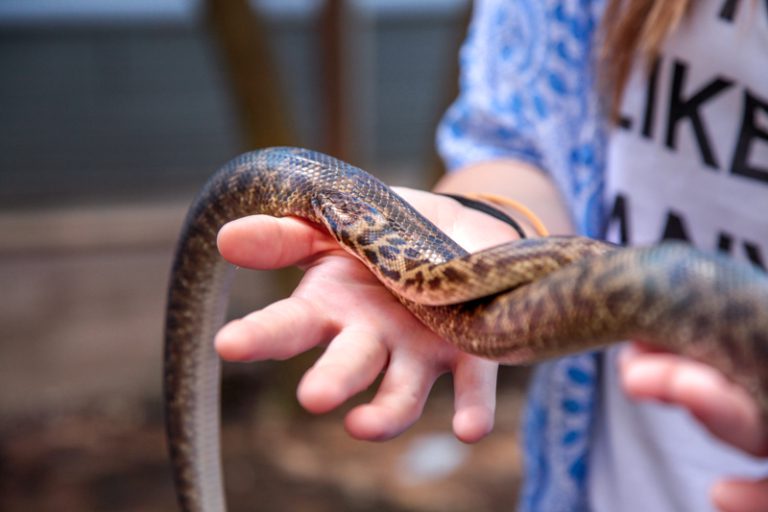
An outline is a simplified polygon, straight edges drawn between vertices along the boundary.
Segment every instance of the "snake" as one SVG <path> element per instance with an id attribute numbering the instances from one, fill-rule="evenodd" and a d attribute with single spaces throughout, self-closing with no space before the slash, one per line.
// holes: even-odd
<path id="1" fill-rule="evenodd" d="M 248 215 L 295 216 L 324 227 L 343 248 L 360 260 L 423 324 L 465 352 L 507 364 L 524 364 L 594 349 L 627 339 L 639 339 L 709 364 L 753 395 L 764 420 L 768 418 L 768 274 L 756 266 L 699 250 L 681 242 L 664 242 L 646 247 L 623 247 L 577 235 L 522 239 L 470 254 L 378 179 L 356 167 L 319 152 L 298 148 L 279 147 L 256 150 L 236 157 L 212 175 L 193 202 L 182 227 L 171 271 L 166 312 L 164 358 L 164 403 L 169 453 L 181 511 L 218 512 L 226 509 L 219 436 L 220 363 L 212 339 L 224 321 L 233 269 L 219 254 L 216 243 L 217 232 L 225 223 Z"/>

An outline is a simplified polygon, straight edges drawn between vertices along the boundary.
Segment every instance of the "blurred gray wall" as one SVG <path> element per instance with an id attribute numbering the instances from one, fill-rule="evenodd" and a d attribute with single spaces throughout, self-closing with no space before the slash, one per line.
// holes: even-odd
<path id="1" fill-rule="evenodd" d="M 0 0 L 0 280 L 10 291 L 0 301 L 0 410 L 35 410 L 107 398 L 125 401 L 160 395 L 161 331 L 166 281 L 172 249 L 187 204 L 209 173 L 243 149 L 234 96 L 222 58 L 205 24 L 201 3 L 192 1 L 69 0 Z M 433 128 L 455 84 L 454 64 L 466 6 L 465 0 L 398 1 L 347 0 L 342 11 L 342 118 L 351 160 L 392 183 L 426 186 L 433 163 Z M 322 92 L 323 58 L 317 29 L 321 0 L 253 0 L 253 7 L 261 16 L 278 72 L 274 78 L 295 127 L 296 145 L 324 149 L 329 115 Z M 235 312 L 244 313 L 275 298 L 275 278 L 242 271 L 234 302 Z"/>
<path id="2" fill-rule="evenodd" d="M 241 150 L 234 105 L 212 41 L 204 29 L 201 4 L 195 1 L 129 2 L 6 0 L 0 3 L 0 65 L 3 71 L 0 83 L 0 208 L 115 200 L 189 195 L 215 168 Z M 455 53 L 468 0 L 434 0 L 414 2 L 399 0 L 350 0 L 345 2 L 342 41 L 343 121 L 351 160 L 397 182 L 425 186 L 424 170 L 432 163 L 433 128 L 453 89 Z M 296 132 L 296 144 L 323 150 L 328 116 L 319 82 L 323 65 L 317 24 L 322 2 L 318 0 L 252 0 L 253 7 L 263 19 L 285 104 Z"/>
<path id="3" fill-rule="evenodd" d="M 212 170 L 238 151 L 238 136 L 226 90 L 210 40 L 201 29 L 200 10 L 196 2 L 115 2 L 110 10 L 107 4 L 94 2 L 16 2 L 0 1 L 0 65 L 3 71 L 0 83 L 0 204 L 1 208 L 112 201 L 123 198 L 136 199 L 171 194 L 178 184 L 200 183 Z"/>

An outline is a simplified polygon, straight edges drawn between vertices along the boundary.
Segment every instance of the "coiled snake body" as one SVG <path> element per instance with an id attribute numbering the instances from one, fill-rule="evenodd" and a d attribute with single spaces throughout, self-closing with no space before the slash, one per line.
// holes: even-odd
<path id="1" fill-rule="evenodd" d="M 325 225 L 339 243 L 358 257 L 422 322 L 464 351 L 513 365 L 580 351 L 625 339 L 642 339 L 709 363 L 754 394 L 766 419 L 768 412 L 768 276 L 756 268 L 699 252 L 682 244 L 667 243 L 650 248 L 626 249 L 579 237 L 553 237 L 515 242 L 470 255 L 376 179 L 352 166 L 316 152 L 289 148 L 273 148 L 245 154 L 230 162 L 211 178 L 192 206 L 183 227 L 171 275 L 166 320 L 164 373 L 167 432 L 181 509 L 211 512 L 225 509 L 219 448 L 219 363 L 211 342 L 223 319 L 231 270 L 218 254 L 215 237 L 223 223 L 249 214 L 294 215 Z"/>

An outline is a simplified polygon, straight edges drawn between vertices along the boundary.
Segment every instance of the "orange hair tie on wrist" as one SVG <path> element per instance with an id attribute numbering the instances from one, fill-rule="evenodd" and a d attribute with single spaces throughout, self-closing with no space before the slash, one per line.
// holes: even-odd
<path id="1" fill-rule="evenodd" d="M 522 215 L 532 227 L 537 235 L 543 237 L 549 235 L 549 231 L 539 217 L 531 210 L 519 201 L 499 195 L 486 193 L 474 193 L 467 196 L 486 201 L 495 205 L 509 208 Z"/>

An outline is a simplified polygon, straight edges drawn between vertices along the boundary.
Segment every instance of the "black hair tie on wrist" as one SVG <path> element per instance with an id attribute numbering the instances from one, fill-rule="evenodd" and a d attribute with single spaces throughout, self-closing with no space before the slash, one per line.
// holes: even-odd
<path id="1" fill-rule="evenodd" d="M 462 205 L 466 207 L 480 211 L 501 221 L 509 225 L 514 229 L 521 239 L 528 238 L 518 222 L 504 212 L 484 202 L 480 201 L 456 194 L 444 193 L 437 192 L 437 194 L 454 199 Z"/>

